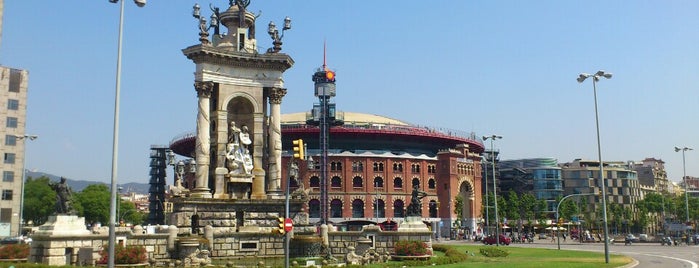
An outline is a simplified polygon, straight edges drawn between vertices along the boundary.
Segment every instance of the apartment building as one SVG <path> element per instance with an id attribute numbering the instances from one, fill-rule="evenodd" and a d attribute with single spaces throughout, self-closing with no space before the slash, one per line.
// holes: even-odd
<path id="1" fill-rule="evenodd" d="M 20 212 L 22 193 L 25 147 L 26 103 L 27 97 L 28 71 L 0 66 L 0 109 L 0 137 L 2 144 L 0 152 L 3 156 L 2 171 L 2 180 L 0 184 L 0 237 L 15 236 L 19 234 Z"/>

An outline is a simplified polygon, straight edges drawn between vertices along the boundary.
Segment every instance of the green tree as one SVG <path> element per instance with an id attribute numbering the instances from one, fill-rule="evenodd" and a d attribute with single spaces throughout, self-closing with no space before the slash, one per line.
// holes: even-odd
<path id="1" fill-rule="evenodd" d="M 463 198 L 461 195 L 457 195 L 456 199 L 455 200 L 455 205 L 454 212 L 457 216 L 457 219 L 462 219 L 463 217 Z"/>
<path id="2" fill-rule="evenodd" d="M 515 220 L 519 220 L 521 219 L 519 211 L 519 209 L 521 205 L 519 196 L 512 190 L 508 192 L 507 197 L 507 206 L 504 210 L 507 219 Z"/>
<path id="3" fill-rule="evenodd" d="M 136 225 L 141 225 L 144 221 L 144 213 L 137 210 L 135 204 L 131 202 L 121 200 L 119 207 L 119 219 L 117 220 L 122 220 L 126 223 L 130 223 Z"/>
<path id="4" fill-rule="evenodd" d="M 535 212 L 535 216 L 539 225 L 546 225 L 546 222 L 548 218 L 547 205 L 546 201 L 542 199 L 537 199 L 535 203 L 534 212 Z"/>
<path id="5" fill-rule="evenodd" d="M 50 180 L 48 177 L 42 176 L 42 177 L 35 179 L 28 177 L 24 187 L 24 208 L 23 217 L 26 222 L 32 221 L 36 225 L 44 224 L 47 220 L 49 215 L 55 213 L 56 194 L 49 185 Z"/>
<path id="6" fill-rule="evenodd" d="M 521 195 L 519 205 L 520 203 L 519 210 L 519 216 L 523 221 L 521 222 L 526 222 L 527 225 L 532 225 L 534 219 L 535 211 L 534 209 L 536 205 L 536 198 L 533 194 L 529 193 L 525 193 Z"/>
<path id="7" fill-rule="evenodd" d="M 93 184 L 88 186 L 80 192 L 74 195 L 74 197 L 78 206 L 76 209 L 85 219 L 87 223 L 94 223 L 99 222 L 105 224 L 109 224 L 110 206 L 110 192 L 108 187 L 103 184 Z"/>
<path id="8" fill-rule="evenodd" d="M 580 209 L 577 203 L 570 199 L 567 199 L 560 203 L 559 210 L 559 217 L 563 218 L 567 220 L 571 220 L 573 216 L 580 214 Z"/>

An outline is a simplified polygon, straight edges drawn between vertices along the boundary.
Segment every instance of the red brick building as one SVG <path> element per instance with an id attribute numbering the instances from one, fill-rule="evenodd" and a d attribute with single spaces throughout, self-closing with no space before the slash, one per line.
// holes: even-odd
<path id="1" fill-rule="evenodd" d="M 465 134 L 457 131 L 441 130 L 413 125 L 386 117 L 357 113 L 344 113 L 345 125 L 332 127 L 330 131 L 328 179 L 329 221 L 342 229 L 357 229 L 365 224 L 378 223 L 388 229 L 400 223 L 410 202 L 413 187 L 417 186 L 428 195 L 422 199 L 422 218 L 427 223 L 432 223 L 434 227 L 440 226 L 441 233 L 447 235 L 450 227 L 456 223 L 474 232 L 481 218 L 481 173 L 480 156 L 484 149 L 483 144 L 471 133 Z M 299 180 L 291 179 L 291 191 L 297 189 L 300 182 L 310 192 L 307 207 L 312 223 L 320 220 L 320 168 L 317 161 L 320 157 L 319 142 L 319 127 L 306 124 L 306 113 L 282 114 L 282 143 L 284 147 L 282 177 L 282 188 L 287 188 L 288 168 L 291 157 L 292 140 L 303 139 L 307 146 L 306 155 L 316 160 L 313 165 L 299 163 Z M 457 196 L 462 197 L 460 218 L 455 212 Z"/>

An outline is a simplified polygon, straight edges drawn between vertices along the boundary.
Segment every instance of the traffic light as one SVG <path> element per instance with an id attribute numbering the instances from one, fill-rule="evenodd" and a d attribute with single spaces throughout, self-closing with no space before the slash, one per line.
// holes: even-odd
<path id="1" fill-rule="evenodd" d="M 330 70 L 326 70 L 325 73 L 325 78 L 330 82 L 334 82 L 335 80 L 335 72 Z"/>
<path id="2" fill-rule="evenodd" d="M 285 233 L 285 221 L 284 223 L 285 219 L 284 217 L 279 217 L 278 220 L 278 225 L 277 232 L 280 234 L 284 235 Z"/>
<path id="3" fill-rule="evenodd" d="M 292 140 L 293 146 L 293 158 L 303 160 L 305 159 L 304 148 L 304 143 L 302 139 Z"/>
<path id="4" fill-rule="evenodd" d="M 333 71 L 326 68 L 327 69 L 317 71 L 317 72 L 313 74 L 312 80 L 317 83 L 335 83 L 336 73 Z"/>

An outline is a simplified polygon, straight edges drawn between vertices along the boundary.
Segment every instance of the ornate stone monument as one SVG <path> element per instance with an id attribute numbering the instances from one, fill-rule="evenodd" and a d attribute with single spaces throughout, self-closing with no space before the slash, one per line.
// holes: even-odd
<path id="1" fill-rule="evenodd" d="M 420 190 L 418 186 L 415 186 L 413 189 L 410 204 L 408 205 L 405 220 L 399 225 L 398 230 L 400 232 L 429 232 L 429 229 L 422 220 L 421 216 L 422 214 L 422 204 L 421 199 L 428 195 L 426 192 Z"/>

